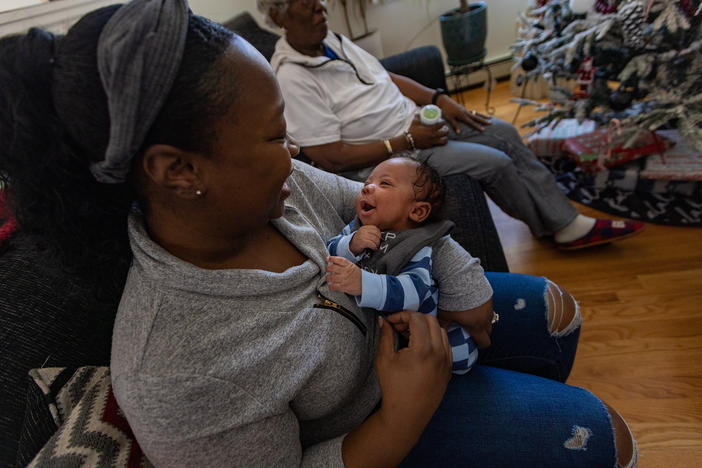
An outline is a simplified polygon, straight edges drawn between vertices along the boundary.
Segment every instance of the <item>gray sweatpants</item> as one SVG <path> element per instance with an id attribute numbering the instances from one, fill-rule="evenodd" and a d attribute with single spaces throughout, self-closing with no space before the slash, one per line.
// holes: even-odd
<path id="1" fill-rule="evenodd" d="M 526 223 L 534 236 L 539 237 L 552 234 L 569 224 L 579 213 L 559 188 L 554 177 L 524 144 L 516 129 L 509 123 L 493 118 L 491 123 L 481 132 L 465 124 L 461 124 L 461 134 L 456 134 L 450 124 L 448 144 L 419 151 L 418 158 L 422 160 L 430 158 L 429 162 L 443 175 L 462 173 L 468 174 L 480 182 L 484 190 L 505 213 Z M 363 181 L 372 169 L 368 168 L 352 174 L 346 173 L 342 175 Z"/>

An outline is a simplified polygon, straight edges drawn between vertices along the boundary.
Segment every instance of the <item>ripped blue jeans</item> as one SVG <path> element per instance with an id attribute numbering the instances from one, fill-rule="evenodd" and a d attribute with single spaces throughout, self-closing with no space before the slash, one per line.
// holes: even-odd
<path id="1" fill-rule="evenodd" d="M 401 466 L 406 467 L 589 467 L 616 467 L 616 451 L 611 419 L 602 402 L 589 391 L 564 384 L 574 360 L 579 334 L 580 316 L 578 311 L 571 325 L 562 328 L 563 332 L 551 332 L 546 304 L 549 295 L 547 279 L 527 275 L 496 273 L 485 273 L 494 290 L 494 309 L 501 317 L 493 329 L 491 346 L 480 351 L 479 364 L 466 374 L 453 376 L 441 404 L 416 445 Z"/>

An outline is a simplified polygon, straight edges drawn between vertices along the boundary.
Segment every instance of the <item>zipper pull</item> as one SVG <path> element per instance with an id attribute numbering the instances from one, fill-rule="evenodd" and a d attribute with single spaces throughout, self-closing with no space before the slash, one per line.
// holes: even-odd
<path id="1" fill-rule="evenodd" d="M 341 306 L 335 302 L 328 299 L 322 295 L 320 294 L 322 293 L 317 292 L 317 296 L 318 298 L 324 306 L 332 307 L 338 310 L 342 310 Z"/>

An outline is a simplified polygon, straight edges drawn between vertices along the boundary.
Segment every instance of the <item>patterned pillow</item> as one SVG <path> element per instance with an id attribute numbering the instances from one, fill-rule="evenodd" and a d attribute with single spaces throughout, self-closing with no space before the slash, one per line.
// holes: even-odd
<path id="1" fill-rule="evenodd" d="M 17 229 L 17 223 L 7 204 L 6 199 L 7 195 L 6 190 L 0 183 L 0 245 L 4 244 L 4 241 L 10 238 Z"/>
<path id="2" fill-rule="evenodd" d="M 57 466 L 88 467 L 106 466 L 117 467 L 152 467 L 151 463 L 146 459 L 114 397 L 111 384 L 109 367 L 86 366 L 75 369 L 67 368 L 50 368 L 34 369 L 30 371 L 30 376 L 34 382 L 42 391 L 52 417 L 58 428 L 32 461 L 28 467 L 53 467 Z"/>

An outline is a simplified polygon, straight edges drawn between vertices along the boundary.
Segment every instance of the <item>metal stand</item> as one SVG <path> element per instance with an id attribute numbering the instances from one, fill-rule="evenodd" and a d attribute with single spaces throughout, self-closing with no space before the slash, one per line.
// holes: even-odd
<path id="1" fill-rule="evenodd" d="M 526 94 L 527 87 L 529 83 L 529 76 L 527 73 L 524 77 L 524 81 L 522 83 L 522 88 L 521 99 L 524 99 Z M 512 120 L 512 125 L 514 126 L 520 113 L 521 109 L 525 104 L 524 105 L 521 101 L 518 106 L 514 116 Z"/>
<path id="2" fill-rule="evenodd" d="M 487 77 L 487 96 L 485 104 L 485 112 L 490 115 L 495 114 L 495 108 L 490 106 L 490 102 L 493 78 L 490 67 L 482 59 L 481 61 L 459 65 L 453 65 L 449 62 L 449 72 L 447 79 L 450 88 L 449 92 L 455 96 L 460 104 L 465 106 L 462 91 L 469 86 L 468 78 L 470 74 L 478 71 L 485 70 Z"/>

